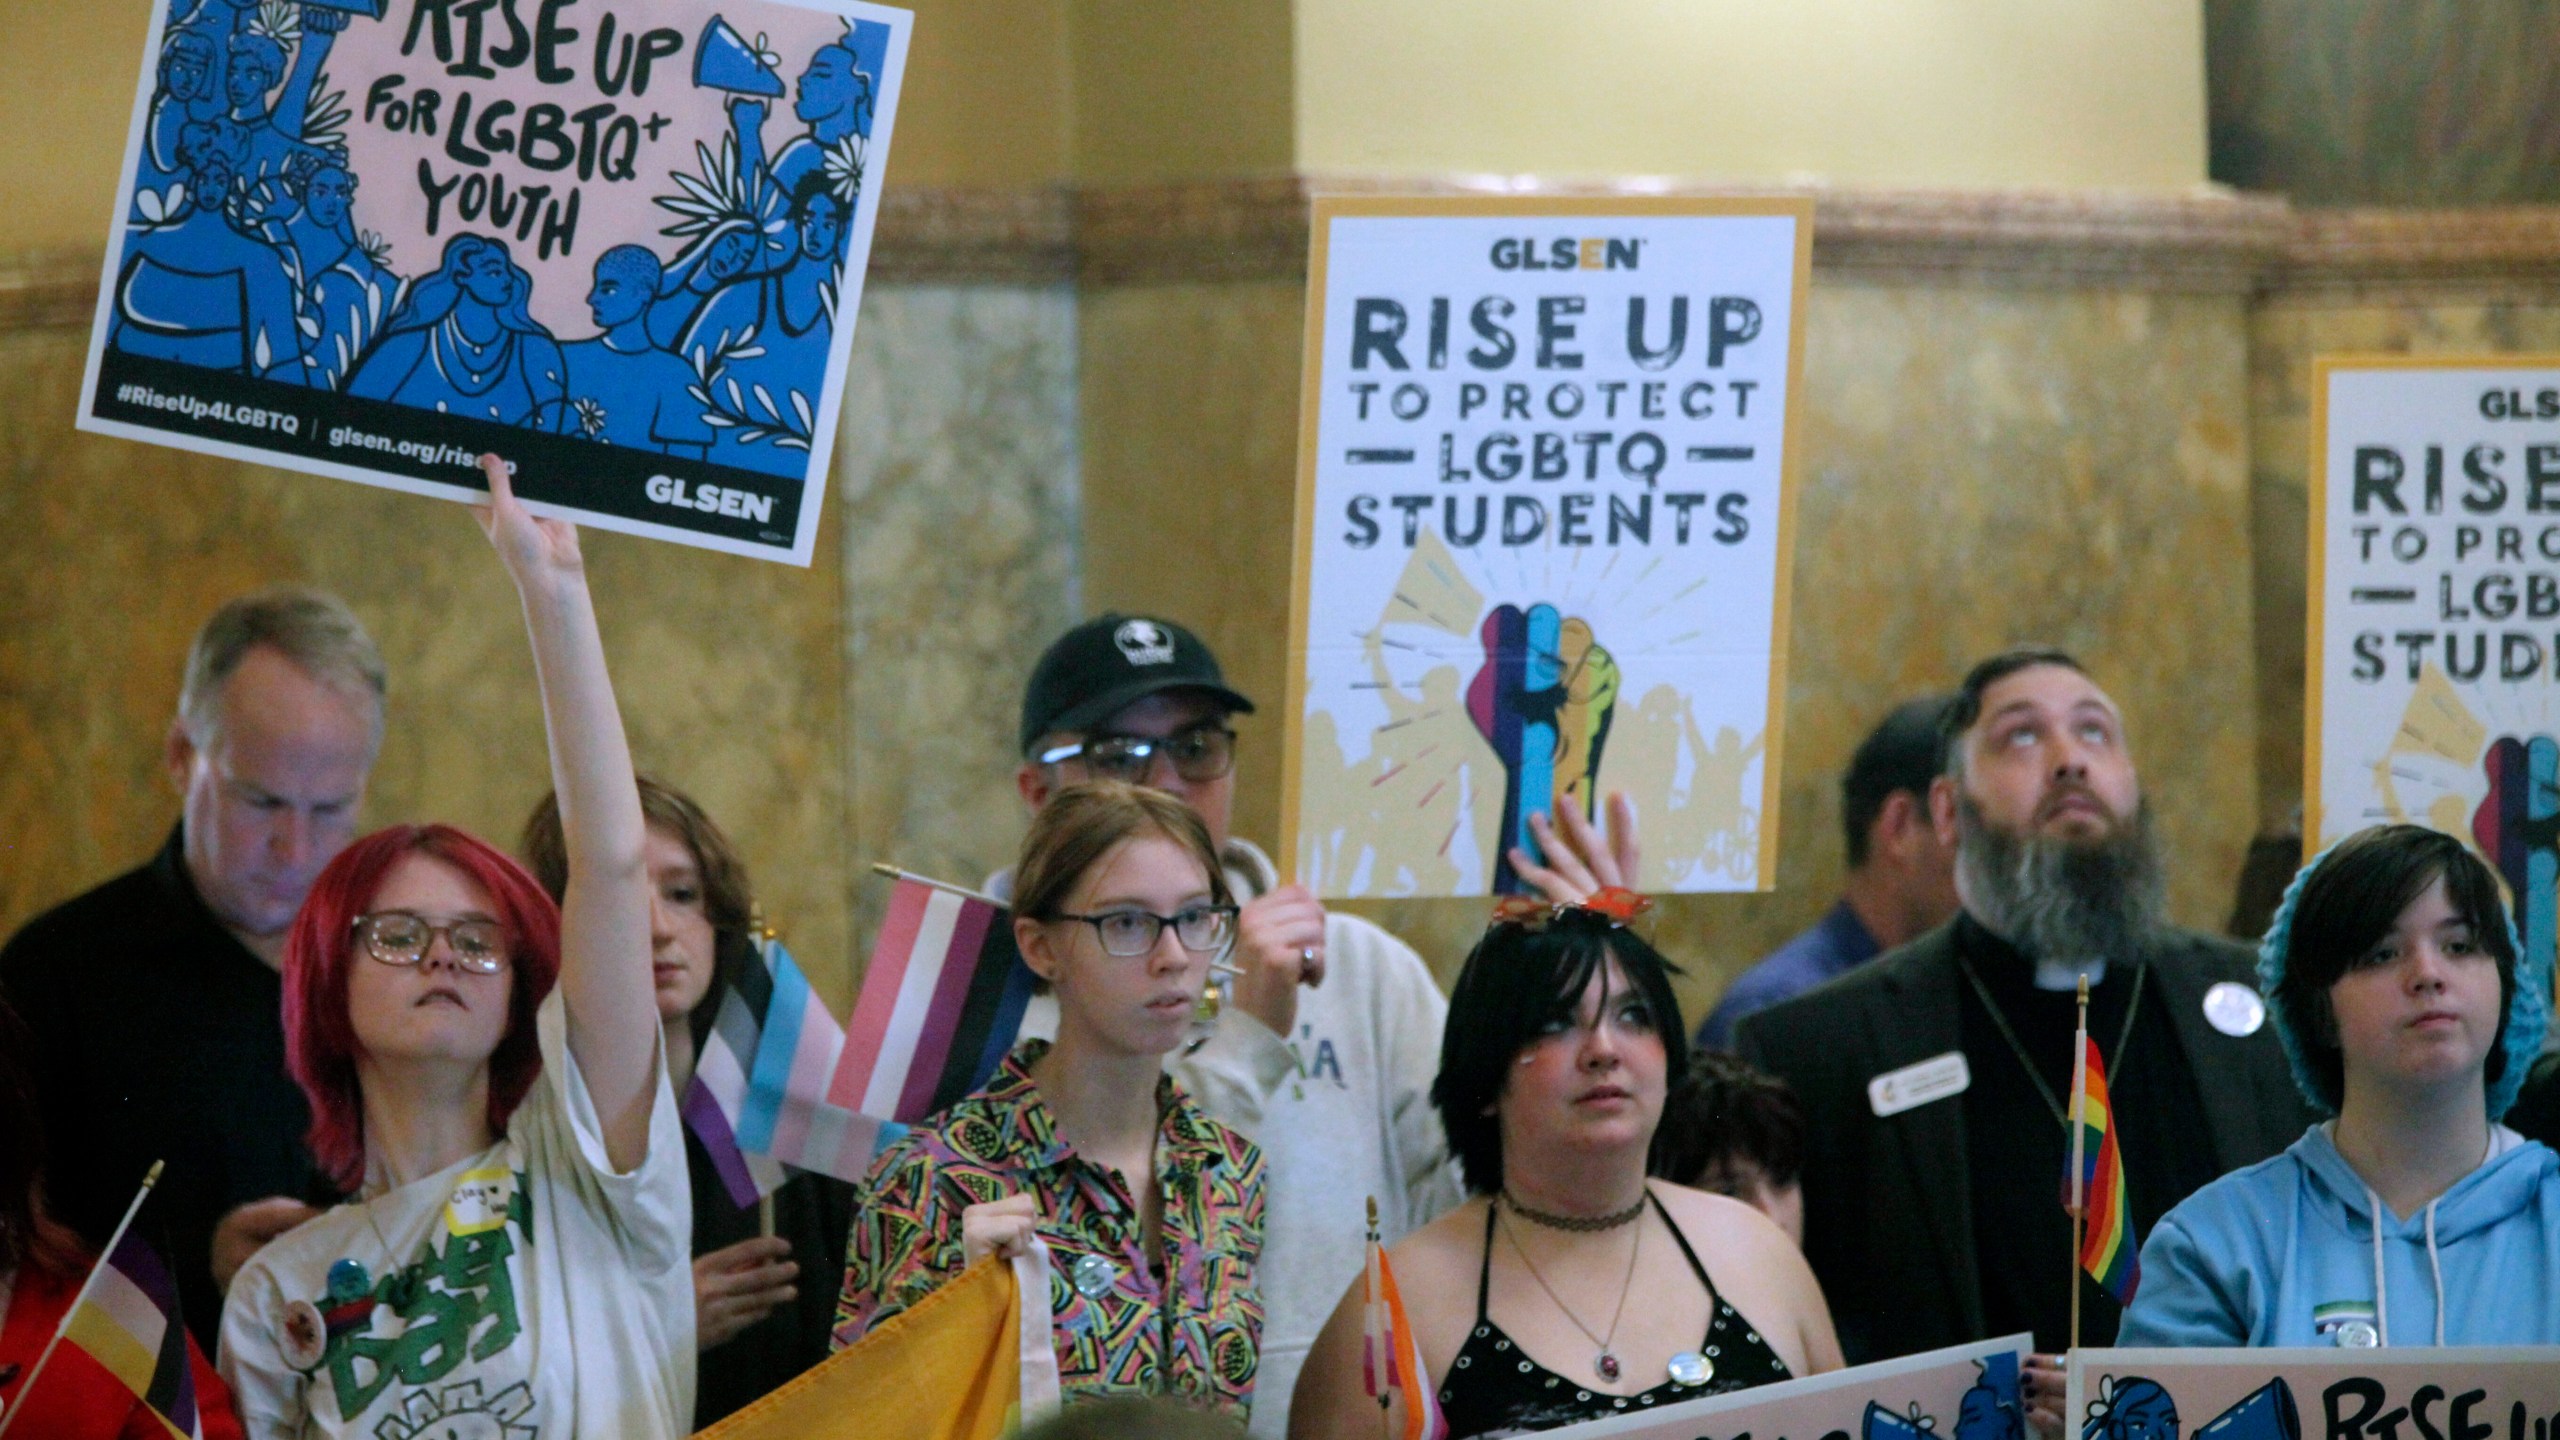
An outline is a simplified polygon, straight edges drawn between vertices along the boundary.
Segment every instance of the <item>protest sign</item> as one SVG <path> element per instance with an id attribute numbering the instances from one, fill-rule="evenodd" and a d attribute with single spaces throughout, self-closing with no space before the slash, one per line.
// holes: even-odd
<path id="1" fill-rule="evenodd" d="M 2560 938 L 2560 620 L 2560 357 L 2388 358 L 2324 357 L 2314 364 L 2307 643 L 2305 837 L 2313 850 L 2376 822 L 2420 823 L 2463 837 L 2500 873 L 2513 900 L 2526 962 L 2549 973 Z"/>
<path id="2" fill-rule="evenodd" d="M 908 39 L 908 13 L 845 0 L 156 0 L 130 127 L 84 381 L 81 428 L 446 498 L 478 499 L 477 454 L 500 452 L 531 508 L 601 527 L 808 564 Z"/>
<path id="3" fill-rule="evenodd" d="M 1304 370 L 1282 844 L 1298 879 L 1326 896 L 1476 896 L 1519 889 L 1507 852 L 1559 795 L 1587 812 L 1612 790 L 1628 793 L 1642 816 L 1646 890 L 1766 890 L 1773 882 L 1787 631 L 1795 415 L 1812 206 L 1798 200 L 1427 198 L 1321 198 L 1315 203 Z"/>
<path id="4" fill-rule="evenodd" d="M 2542 1440 L 2560 1433 L 2560 1347 L 2169 1349 L 2083 1349 L 2070 1354 L 2067 1369 L 2064 1440 L 2182 1440 L 2183 1435 L 2223 1440 L 2302 1440 L 2307 1431 L 2316 1440 Z"/>
<path id="5" fill-rule="evenodd" d="M 1631 1413 L 1540 1432 L 1557 1440 L 1893 1440 L 2023 1440 L 2025 1429 L 2019 1391 L 2020 1369 L 2033 1337 L 2021 1334 L 1667 1406 L 1631 1408 Z"/>

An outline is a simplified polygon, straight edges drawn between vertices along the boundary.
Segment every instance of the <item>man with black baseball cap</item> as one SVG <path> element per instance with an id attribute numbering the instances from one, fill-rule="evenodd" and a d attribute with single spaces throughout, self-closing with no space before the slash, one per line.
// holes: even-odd
<path id="1" fill-rule="evenodd" d="M 1428 1093 L 1436 1071 L 1446 1001 L 1415 951 L 1367 920 L 1327 911 L 1305 886 L 1280 884 L 1270 857 L 1230 833 L 1235 737 L 1227 718 L 1255 706 L 1226 682 L 1215 657 L 1193 632 L 1164 618 L 1108 614 L 1067 631 L 1036 664 L 1024 698 L 1017 790 L 1035 811 L 1063 786 L 1104 777 L 1150 786 L 1185 800 L 1218 842 L 1241 907 L 1230 978 L 1214 1028 L 1169 1068 L 1212 1116 L 1253 1136 L 1267 1155 L 1266 1241 L 1257 1271 L 1266 1312 L 1250 1431 L 1257 1436 L 1285 1435 L 1290 1394 L 1309 1345 L 1364 1262 L 1364 1196 L 1377 1196 L 1382 1236 L 1390 1242 L 1456 1204 L 1461 1195 Z M 1051 1034 L 1055 1005 L 1044 996 L 1024 1022 L 1024 1035 Z M 1009 872 L 990 879 L 992 893 L 1010 894 Z"/>

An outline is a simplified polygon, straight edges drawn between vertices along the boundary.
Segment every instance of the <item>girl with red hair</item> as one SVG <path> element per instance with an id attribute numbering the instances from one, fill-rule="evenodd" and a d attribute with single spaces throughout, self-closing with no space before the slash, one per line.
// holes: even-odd
<path id="1" fill-rule="evenodd" d="M 288 936 L 284 1009 L 288 1067 L 312 1104 L 312 1152 L 352 1199 L 263 1248 L 235 1277 L 222 1320 L 221 1364 L 252 1440 L 418 1432 L 668 1440 L 690 1431 L 695 1350 L 686 1154 L 660 1051 L 649 954 L 643 818 L 573 527 L 527 513 L 494 456 L 482 458 L 492 498 L 479 517 L 520 595 L 532 642 L 564 824 L 569 881 L 558 906 L 504 853 L 449 825 L 397 826 L 356 841 L 321 874 Z"/>

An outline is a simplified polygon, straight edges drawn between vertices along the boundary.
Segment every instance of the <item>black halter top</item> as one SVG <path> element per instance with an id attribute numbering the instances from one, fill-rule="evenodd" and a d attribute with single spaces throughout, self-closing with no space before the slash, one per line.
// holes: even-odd
<path id="1" fill-rule="evenodd" d="M 1669 1380 L 1634 1395 L 1619 1396 L 1592 1390 L 1553 1372 L 1527 1357 L 1486 1312 L 1496 1202 L 1489 1204 L 1475 1324 L 1444 1377 L 1438 1395 L 1450 1440 L 1522 1435 L 1792 1378 L 1786 1365 L 1747 1320 L 1726 1304 L 1682 1233 L 1649 1189 L 1647 1196 L 1712 1301 L 1709 1325 L 1698 1351 L 1713 1368 L 1703 1385 L 1683 1386 Z"/>

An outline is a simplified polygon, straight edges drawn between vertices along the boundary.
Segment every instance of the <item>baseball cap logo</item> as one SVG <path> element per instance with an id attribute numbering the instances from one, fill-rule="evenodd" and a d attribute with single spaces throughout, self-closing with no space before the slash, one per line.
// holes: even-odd
<path id="1" fill-rule="evenodd" d="M 1132 666 L 1152 666 L 1172 663 L 1176 657 L 1173 639 L 1161 626 L 1150 620 L 1141 618 L 1125 621 L 1114 633 L 1114 643 Z"/>

